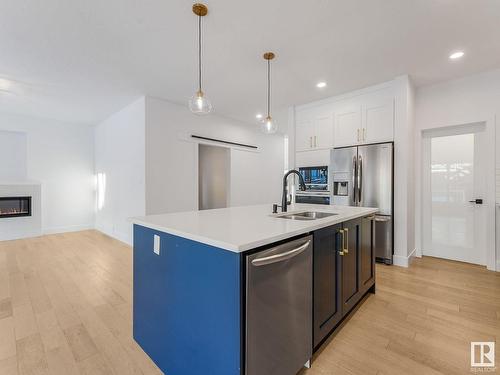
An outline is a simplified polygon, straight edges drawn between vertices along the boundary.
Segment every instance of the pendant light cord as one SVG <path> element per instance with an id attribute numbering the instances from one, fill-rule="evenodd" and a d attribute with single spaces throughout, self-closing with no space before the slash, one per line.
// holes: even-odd
<path id="1" fill-rule="evenodd" d="M 199 52 L 198 50 L 199 66 L 199 90 L 201 93 L 202 89 L 202 42 L 201 37 L 202 39 L 201 26 L 202 18 L 203 17 L 199 16 L 198 29 L 198 46 Z"/>
<path id="2" fill-rule="evenodd" d="M 268 58 L 267 63 L 267 76 L 268 80 L 267 101 L 267 116 L 269 119 L 270 115 L 270 88 L 271 84 L 270 77 L 270 61 Z"/>

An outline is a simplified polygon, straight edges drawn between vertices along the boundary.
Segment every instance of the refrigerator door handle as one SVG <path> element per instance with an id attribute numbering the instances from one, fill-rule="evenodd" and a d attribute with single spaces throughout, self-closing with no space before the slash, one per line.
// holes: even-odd
<path id="1" fill-rule="evenodd" d="M 358 203 L 361 204 L 362 198 L 362 182 L 363 168 L 362 163 L 363 163 L 361 155 L 359 155 L 358 158 L 357 168 L 358 170 L 357 177 L 358 183 L 357 181 L 358 199 Z"/>
<path id="2" fill-rule="evenodd" d="M 357 155 L 353 156 L 352 166 L 353 186 L 353 195 L 354 203 L 356 206 L 357 202 Z"/>

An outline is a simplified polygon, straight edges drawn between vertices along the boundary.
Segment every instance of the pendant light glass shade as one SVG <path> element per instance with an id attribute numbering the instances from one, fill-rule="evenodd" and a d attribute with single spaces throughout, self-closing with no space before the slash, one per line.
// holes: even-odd
<path id="1" fill-rule="evenodd" d="M 205 115 L 210 113 L 213 109 L 211 102 L 202 90 L 202 22 L 202 18 L 208 14 L 208 8 L 203 4 L 198 3 L 194 4 L 192 9 L 194 14 L 198 17 L 198 89 L 195 93 L 189 100 L 189 108 L 192 113 L 199 115 Z"/>
<path id="2" fill-rule="evenodd" d="M 270 117 L 266 117 L 261 123 L 261 131 L 266 134 L 273 134 L 277 132 L 277 125 L 275 121 L 269 116 Z"/>
<path id="3" fill-rule="evenodd" d="M 189 108 L 192 113 L 199 115 L 204 115 L 210 113 L 212 110 L 212 105 L 210 101 L 204 94 L 202 91 L 198 91 L 190 98 L 189 103 Z"/>
<path id="4" fill-rule="evenodd" d="M 273 134 L 277 132 L 277 124 L 272 118 L 270 114 L 271 100 L 271 77 L 270 62 L 276 55 L 272 52 L 266 52 L 263 57 L 267 62 L 267 116 L 262 120 L 260 128 L 263 133 L 268 134 Z"/>

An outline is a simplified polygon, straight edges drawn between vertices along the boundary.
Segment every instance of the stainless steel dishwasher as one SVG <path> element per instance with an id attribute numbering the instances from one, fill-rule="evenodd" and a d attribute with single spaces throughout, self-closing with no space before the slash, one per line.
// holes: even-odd
<path id="1" fill-rule="evenodd" d="M 295 375 L 312 357 L 312 236 L 308 236 L 247 256 L 246 263 L 247 280 L 246 285 L 246 375 Z"/>

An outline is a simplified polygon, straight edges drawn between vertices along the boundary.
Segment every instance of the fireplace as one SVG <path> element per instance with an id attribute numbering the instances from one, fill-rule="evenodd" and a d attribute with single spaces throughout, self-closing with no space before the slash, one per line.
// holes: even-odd
<path id="1" fill-rule="evenodd" d="M 0 218 L 7 218 L 28 216 L 32 215 L 32 196 L 23 196 L 21 197 L 0 197 Z"/>

